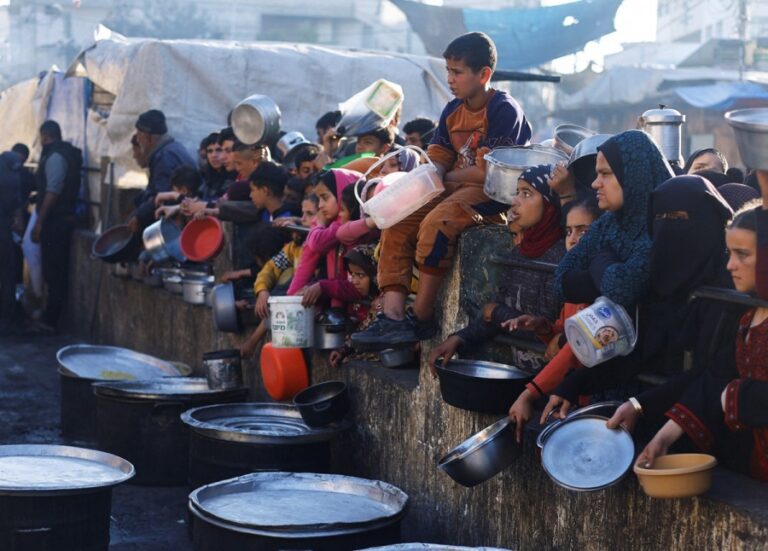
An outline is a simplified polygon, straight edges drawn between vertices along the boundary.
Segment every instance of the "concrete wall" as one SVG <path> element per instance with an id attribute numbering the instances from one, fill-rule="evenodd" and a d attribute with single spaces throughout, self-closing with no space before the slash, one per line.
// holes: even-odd
<path id="1" fill-rule="evenodd" d="M 455 409 L 442 401 L 438 384 L 426 369 L 388 370 L 371 363 L 351 363 L 337 370 L 328 366 L 324 353 L 313 354 L 312 381 L 343 379 L 349 384 L 353 402 L 354 428 L 335 445 L 334 455 L 339 471 L 389 481 L 409 493 L 412 507 L 404 523 L 404 541 L 426 541 L 523 549 L 763 549 L 768 548 L 768 490 L 765 485 L 728 472 L 718 472 L 712 492 L 701 498 L 665 501 L 649 499 L 642 494 L 633 475 L 611 488 L 597 493 L 575 493 L 552 484 L 540 466 L 530 433 L 517 461 L 497 477 L 470 490 L 458 485 L 436 467 L 438 460 L 456 445 L 495 421 L 497 417 Z M 237 344 L 242 337 L 218 334 L 213 328 L 208 309 L 185 305 L 181 299 L 132 281 L 113 278 L 102 264 L 88 258 L 91 237 L 82 233 L 77 238 L 72 296 L 72 326 L 91 341 L 120 345 L 197 365 L 203 351 Z M 450 275 L 440 300 L 444 334 L 467 321 L 462 309 L 475 309 L 496 292 L 493 282 L 500 267 L 476 259 L 485 258 L 491 250 L 504 253 L 509 241 L 503 229 L 483 229 L 470 232 L 462 242 L 458 264 Z M 469 297 L 458 282 L 472 279 L 473 294 Z M 255 397 L 261 396 L 258 379 L 251 379 Z M 487 351 L 491 358 L 509 352 Z M 95 304 L 95 323 L 89 321 Z"/>

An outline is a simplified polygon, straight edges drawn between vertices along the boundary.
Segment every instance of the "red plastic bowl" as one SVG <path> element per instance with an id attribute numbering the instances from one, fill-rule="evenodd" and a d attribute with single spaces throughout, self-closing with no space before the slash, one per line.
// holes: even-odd
<path id="1" fill-rule="evenodd" d="M 309 383 L 308 371 L 302 350 L 297 348 L 273 348 L 272 343 L 266 343 L 262 349 L 260 357 L 260 366 L 263 384 L 268 393 L 273 400 L 280 401 L 290 400 L 297 394 L 308 387 Z"/>
<path id="2" fill-rule="evenodd" d="M 180 245 L 182 252 L 187 259 L 194 262 L 204 262 L 209 260 L 219 254 L 223 246 L 224 240 L 223 229 L 219 220 L 214 217 L 207 217 L 190 221 L 184 228 L 180 236 Z"/>

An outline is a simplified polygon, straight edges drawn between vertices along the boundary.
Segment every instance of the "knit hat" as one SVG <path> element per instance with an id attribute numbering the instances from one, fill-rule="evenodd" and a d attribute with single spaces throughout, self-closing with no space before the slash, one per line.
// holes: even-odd
<path id="1" fill-rule="evenodd" d="M 747 203 L 753 200 L 760 198 L 760 193 L 753 188 L 747 185 L 736 183 L 727 183 L 716 189 L 735 212 L 739 210 Z"/>
<path id="2" fill-rule="evenodd" d="M 160 135 L 168 133 L 164 112 L 154 109 L 152 109 L 143 113 L 139 116 L 135 126 L 137 130 L 150 134 Z"/>
<path id="3" fill-rule="evenodd" d="M 551 179 L 552 165 L 539 165 L 527 168 L 518 178 L 527 182 L 539 192 L 547 202 L 559 204 L 556 194 L 552 190 L 549 185 Z"/>

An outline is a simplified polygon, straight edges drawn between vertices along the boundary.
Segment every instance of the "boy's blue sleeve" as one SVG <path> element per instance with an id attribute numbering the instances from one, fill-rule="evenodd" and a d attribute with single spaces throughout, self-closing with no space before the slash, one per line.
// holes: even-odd
<path id="1" fill-rule="evenodd" d="M 488 133 L 485 146 L 493 148 L 504 146 L 526 145 L 530 140 L 532 133 L 531 126 L 525 116 L 521 106 L 508 94 L 498 91 L 491 100 L 487 110 L 488 122 Z"/>

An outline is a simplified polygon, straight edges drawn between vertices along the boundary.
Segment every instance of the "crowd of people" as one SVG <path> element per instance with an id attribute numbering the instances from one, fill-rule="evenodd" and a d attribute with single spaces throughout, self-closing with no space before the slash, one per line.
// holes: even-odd
<path id="1" fill-rule="evenodd" d="M 768 364 L 762 351 L 768 346 L 768 309 L 709 299 L 689 299 L 701 287 L 717 287 L 768 299 L 767 221 L 768 171 L 733 169 L 717 149 L 697 150 L 682 167 L 667 161 L 656 143 L 641 130 L 628 130 L 607 138 L 594 153 L 571 164 L 530 166 L 520 176 L 513 205 L 497 202 L 485 195 L 486 154 L 498 147 L 528 145 L 533 132 L 522 108 L 512 96 L 489 85 L 497 63 L 494 43 L 483 33 L 468 33 L 453 40 L 444 51 L 448 85 L 455 98 L 445 106 L 439 121 L 419 118 L 400 125 L 399 113 L 374 130 L 354 136 L 342 136 L 337 129 L 342 113 L 326 113 L 316 121 L 316 143 L 293 131 L 276 144 L 244 144 L 229 126 L 202 139 L 196 159 L 169 135 L 163 112 L 153 109 L 139 116 L 132 143 L 135 162 L 148 170 L 149 181 L 127 223 L 137 233 L 161 215 L 183 221 L 211 215 L 235 223 L 235 269 L 219 277 L 225 281 L 243 281 L 255 291 L 255 313 L 262 321 L 242 345 L 242 355 L 249 358 L 269 333 L 269 297 L 277 295 L 302 295 L 304 305 L 339 309 L 355 323 L 344 347 L 329 354 L 332 365 L 340 366 L 351 357 L 397 347 L 415 347 L 438 334 L 434 310 L 440 286 L 455 257 L 460 234 L 478 225 L 508 225 L 516 258 L 558 265 L 554 273 L 513 267 L 511 300 L 487 304 L 470 324 L 430 350 L 428 365 L 449 361 L 457 352 L 471 357 L 475 347 L 505 332 L 547 347 L 531 368 L 536 373 L 520 396 L 509 396 L 509 415 L 516 422 L 518 440 L 538 408 L 542 419 L 565 416 L 571 408 L 610 396 L 627 399 L 607 424 L 625 427 L 650 441 L 637 459 L 645 465 L 672 449 L 698 449 L 716 454 L 727 466 L 768 481 Z M 47 121 L 40 130 L 44 149 L 35 185 L 23 184 L 22 151 L 0 155 L 2 247 L 13 248 L 11 229 L 24 222 L 31 243 L 41 243 L 43 276 L 48 288 L 47 322 L 55 325 L 66 296 L 66 252 L 77 195 L 73 177 L 80 169 L 79 152 L 61 140 L 59 125 Z M 635 318 L 638 340 L 631 353 L 584 369 L 564 335 L 564 321 L 601 297 L 607 297 Z M 405 144 L 424 148 L 443 182 L 445 193 L 383 231 L 361 211 L 356 195 L 378 193 L 389 174 L 409 172 L 420 165 L 419 155 Z M 2 273 L 2 319 L 10 319 L 8 289 L 15 286 L 17 265 L 5 264 Z M 20 221 L 17 216 L 33 187 L 38 192 L 32 219 Z M 637 375 L 650 372 L 664 376 L 666 382 L 653 388 L 639 387 Z"/>

